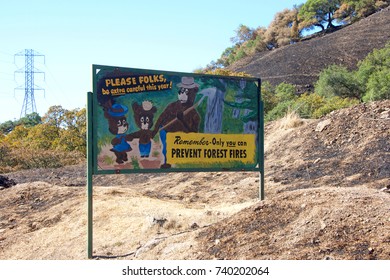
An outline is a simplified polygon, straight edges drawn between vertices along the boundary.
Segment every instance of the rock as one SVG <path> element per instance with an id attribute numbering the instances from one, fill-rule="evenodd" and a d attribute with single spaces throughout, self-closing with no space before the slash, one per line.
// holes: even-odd
<path id="1" fill-rule="evenodd" d="M 322 132 L 325 128 L 331 124 L 331 120 L 329 119 L 322 121 L 319 123 L 318 124 L 315 130 L 317 132 Z"/>
<path id="2" fill-rule="evenodd" d="M 190 227 L 191 229 L 195 229 L 194 230 L 199 228 L 199 225 L 197 223 L 193 223 Z"/>
<path id="3" fill-rule="evenodd" d="M 14 180 L 8 178 L 8 177 L 0 175 L 0 186 L 3 187 L 2 189 L 11 187 L 17 184 L 16 183 Z"/>
<path id="4" fill-rule="evenodd" d="M 165 218 L 156 218 L 154 217 L 152 222 L 153 224 L 157 224 L 161 227 L 163 227 L 163 226 L 167 221 L 167 219 Z"/>
<path id="5" fill-rule="evenodd" d="M 390 119 L 390 110 L 386 110 L 382 112 L 381 111 L 379 118 L 382 119 Z"/>
<path id="6" fill-rule="evenodd" d="M 30 224 L 30 228 L 33 230 L 35 230 L 39 229 L 39 223 L 37 222 L 33 222 Z"/>
<path id="7" fill-rule="evenodd" d="M 387 193 L 390 193 L 390 186 L 387 186 L 383 188 L 380 190 Z"/>

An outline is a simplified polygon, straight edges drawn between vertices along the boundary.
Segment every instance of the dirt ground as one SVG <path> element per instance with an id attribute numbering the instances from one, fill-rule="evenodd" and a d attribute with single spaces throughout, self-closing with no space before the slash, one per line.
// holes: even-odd
<path id="1" fill-rule="evenodd" d="M 334 112 L 319 120 L 303 120 L 288 118 L 265 125 L 265 201 L 259 201 L 259 173 L 245 172 L 178 173 L 116 175 L 94 176 L 94 257 L 98 259 L 278 259 L 390 259 L 390 100 L 352 107 Z M 0 190 L 0 259 L 87 259 L 87 212 L 85 178 L 85 165 L 55 169 L 41 169 L 21 171 L 3 175 L 17 184 Z"/>

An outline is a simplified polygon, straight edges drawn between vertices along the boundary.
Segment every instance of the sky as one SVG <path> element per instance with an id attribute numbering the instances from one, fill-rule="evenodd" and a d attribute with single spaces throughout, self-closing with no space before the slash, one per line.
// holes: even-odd
<path id="1" fill-rule="evenodd" d="M 14 121 L 20 118 L 24 97 L 24 67 L 25 60 L 24 53 L 27 48 L 41 55 L 34 57 L 34 66 L 37 72 L 34 76 L 35 86 L 44 90 L 35 90 L 34 94 L 38 114 L 43 116 L 50 106 L 59 105 L 68 110 L 86 108 L 87 92 L 92 90 L 92 64 L 135 68 L 161 70 L 176 72 L 192 72 L 218 59 L 226 48 L 232 46 L 231 40 L 240 23 L 252 28 L 268 27 L 276 13 L 304 2 L 304 0 L 283 0 L 275 1 L 247 0 L 237 1 L 201 0 L 186 2 L 182 0 L 163 1 L 153 0 L 144 1 L 118 0 L 103 1 L 99 0 L 90 1 L 72 0 L 14 0 L 1 3 L 0 32 L 1 43 L 0 48 L 0 123 L 10 120 Z"/>

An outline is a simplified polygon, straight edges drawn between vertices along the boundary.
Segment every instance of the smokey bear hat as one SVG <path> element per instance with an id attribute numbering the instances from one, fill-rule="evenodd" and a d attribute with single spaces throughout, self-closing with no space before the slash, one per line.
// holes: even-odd
<path id="1" fill-rule="evenodd" d="M 193 77 L 182 77 L 181 79 L 181 83 L 180 83 L 176 85 L 180 88 L 185 88 L 190 89 L 198 87 L 199 89 L 199 84 L 195 83 L 195 82 Z"/>
<path id="2" fill-rule="evenodd" d="M 111 108 L 108 109 L 108 114 L 113 117 L 120 117 L 125 116 L 125 115 L 128 111 L 128 107 L 120 104 L 113 104 Z"/>

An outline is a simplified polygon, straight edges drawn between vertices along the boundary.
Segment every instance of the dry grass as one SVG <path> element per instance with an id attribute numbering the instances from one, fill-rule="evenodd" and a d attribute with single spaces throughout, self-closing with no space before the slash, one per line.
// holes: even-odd
<path id="1" fill-rule="evenodd" d="M 279 120 L 278 123 L 277 127 L 280 129 L 284 129 L 284 130 L 298 127 L 304 124 L 305 122 L 295 111 L 289 110 L 284 117 Z"/>
<path id="2" fill-rule="evenodd" d="M 55 168 L 82 163 L 85 162 L 85 157 L 82 153 L 75 151 L 70 152 L 50 149 L 47 150 L 43 149 L 38 149 L 23 147 L 14 147 L 0 142 L 0 173 L 6 173 L 24 169 L 39 168 Z"/>

